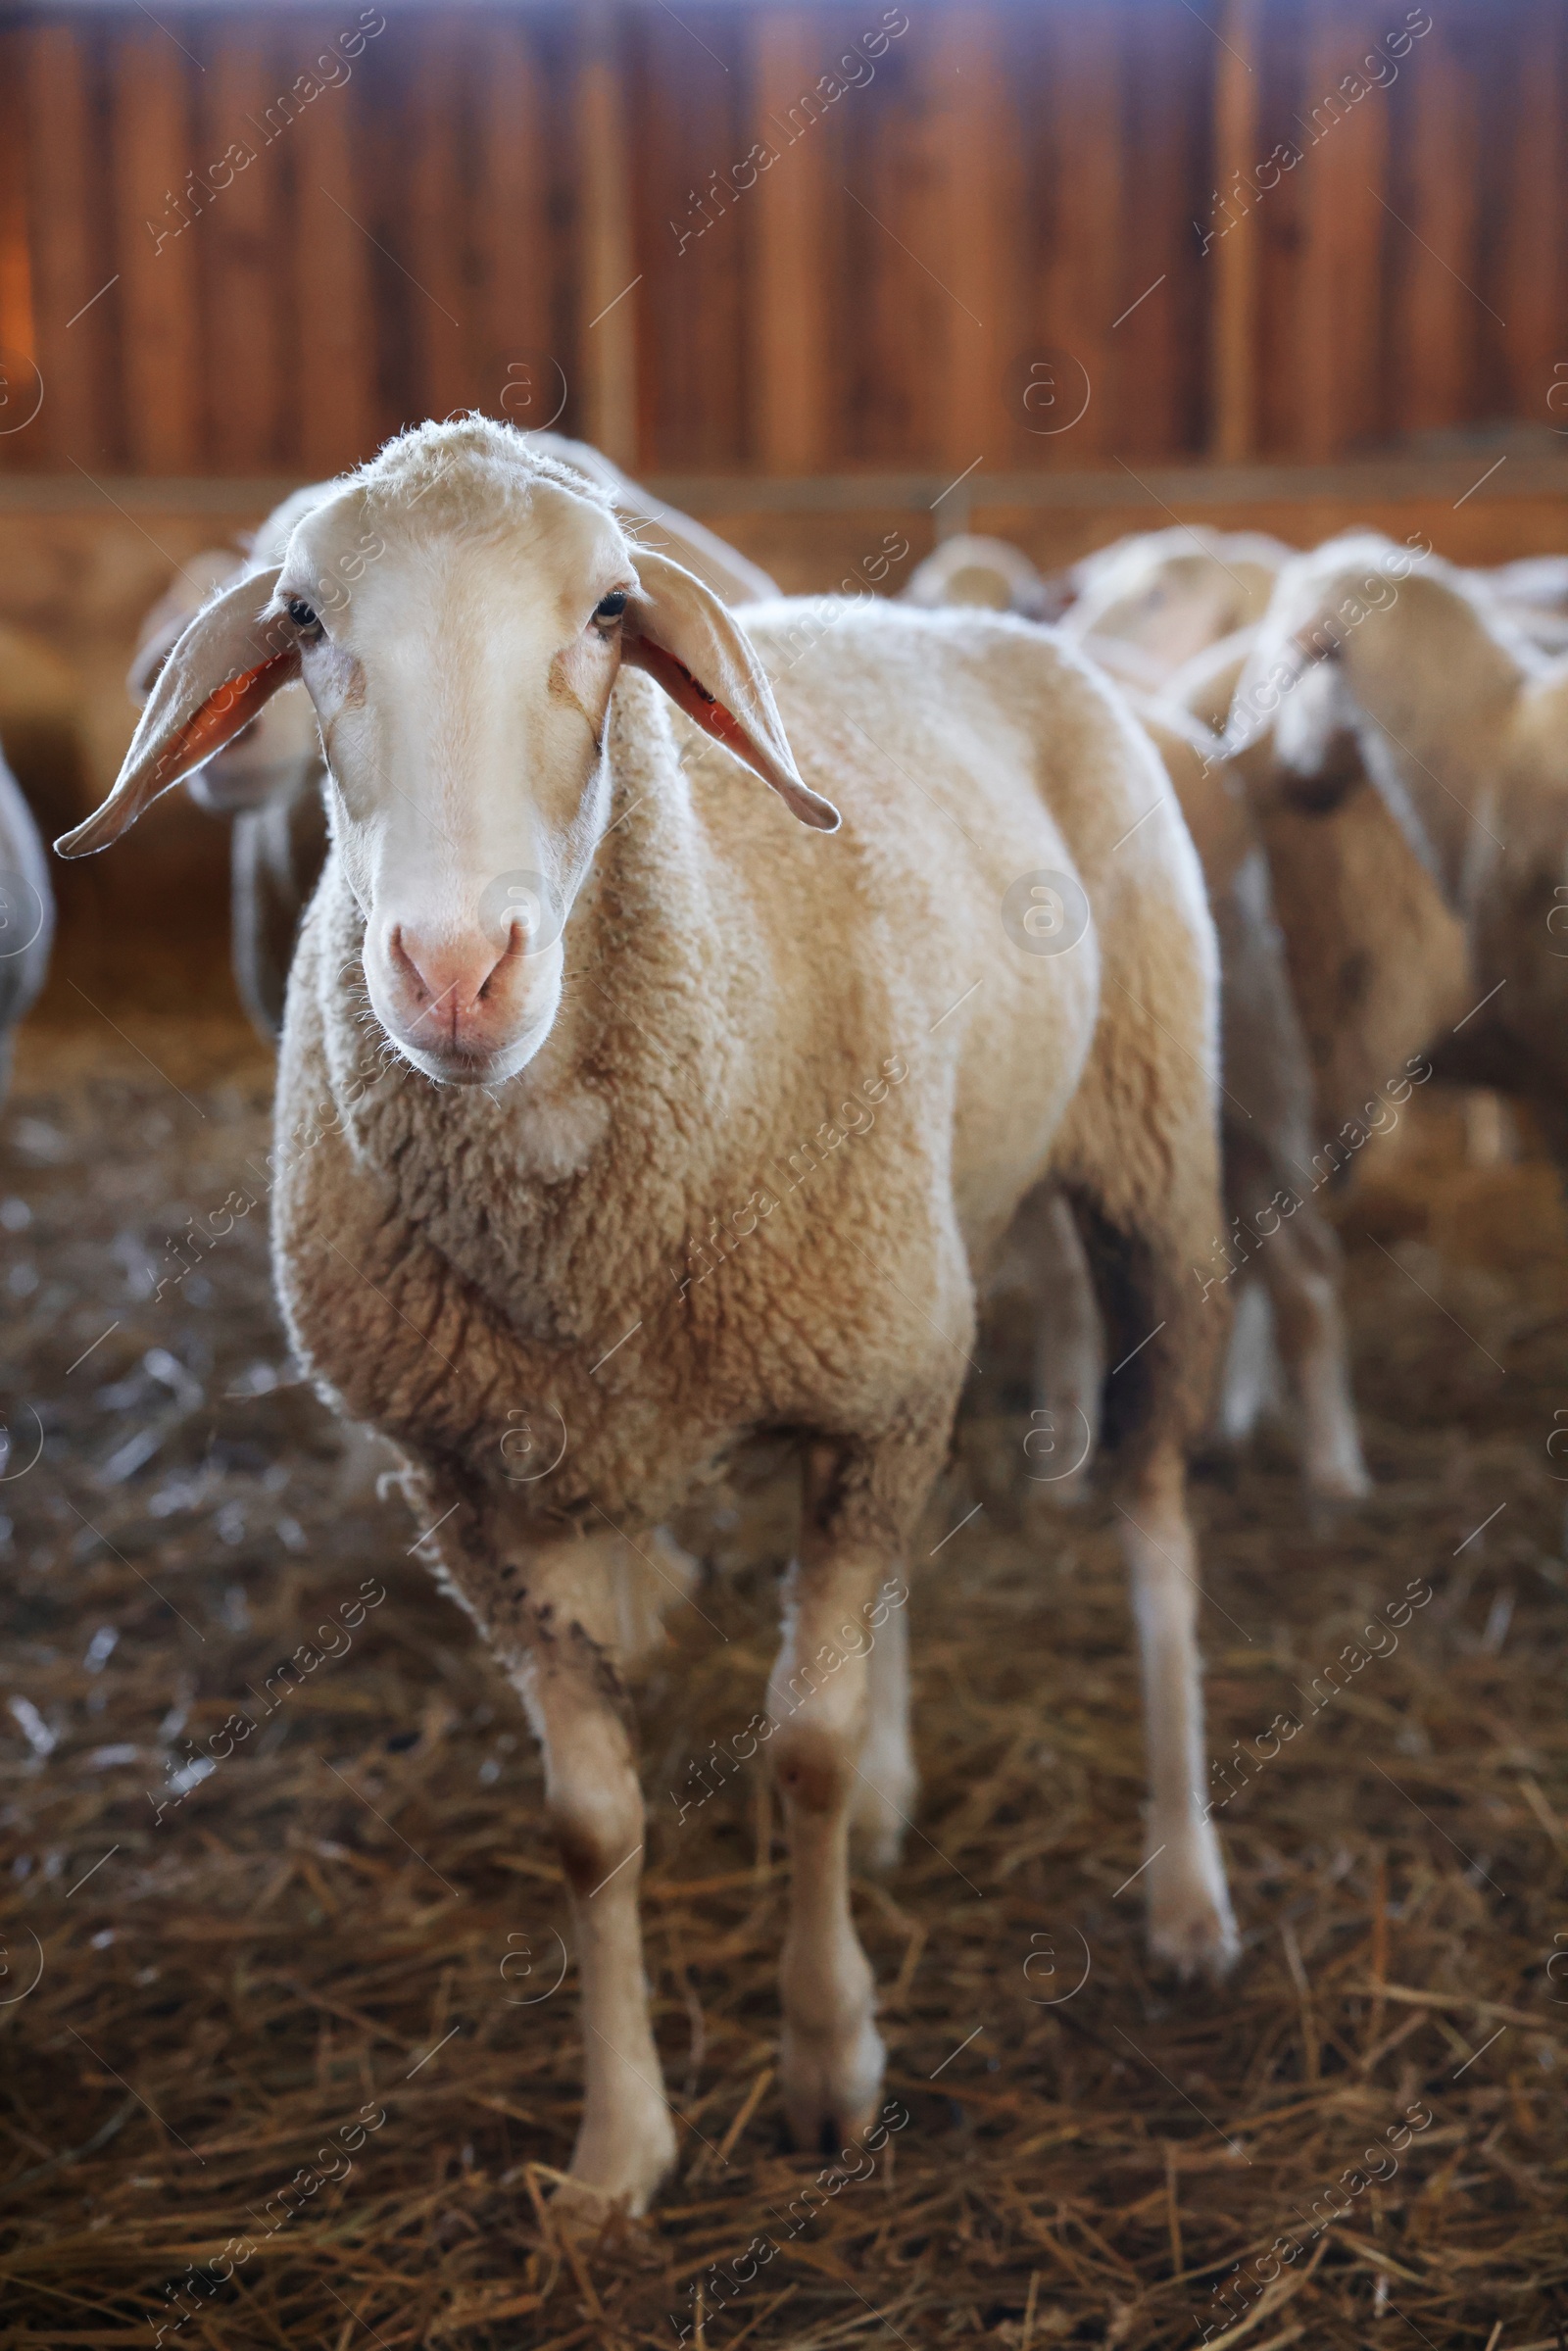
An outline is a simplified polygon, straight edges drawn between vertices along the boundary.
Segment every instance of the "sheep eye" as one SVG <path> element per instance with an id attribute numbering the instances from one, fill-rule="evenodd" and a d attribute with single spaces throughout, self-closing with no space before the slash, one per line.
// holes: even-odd
<path id="1" fill-rule="evenodd" d="M 321 624 L 316 611 L 303 599 L 292 597 L 286 600 L 286 609 L 291 619 L 301 631 L 320 634 Z"/>
<path id="2" fill-rule="evenodd" d="M 597 622 L 611 622 L 623 614 L 628 601 L 628 591 L 616 590 L 609 594 L 596 606 L 593 616 Z"/>

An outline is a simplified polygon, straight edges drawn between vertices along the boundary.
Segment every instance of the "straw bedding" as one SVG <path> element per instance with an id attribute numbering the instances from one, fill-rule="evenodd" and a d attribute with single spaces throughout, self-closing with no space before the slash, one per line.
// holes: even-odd
<path id="1" fill-rule="evenodd" d="M 711 1566 L 646 1693 L 648 1962 L 665 2072 L 682 2119 L 682 2169 L 651 2221 L 576 2241 L 552 2225 L 547 2196 L 575 2131 L 578 2041 L 562 1881 L 538 1827 L 540 1773 L 511 1695 L 410 1549 L 419 1530 L 345 1469 L 338 1433 L 282 1358 L 260 1210 L 237 1218 L 179 1284 L 151 1295 L 190 1215 L 210 1232 L 266 1150 L 270 1065 L 237 1030 L 138 1017 L 129 1035 L 43 1028 L 27 1040 L 0 1141 L 9 1476 L 1 1725 L 0 2343 L 495 2347 L 1008 2344 L 1237 2345 L 1568 2347 L 1563 2172 L 1568 2006 L 1565 1460 L 1568 1255 L 1544 1169 L 1457 1167 L 1446 1137 L 1364 1175 L 1345 1224 L 1375 1502 L 1332 1529 L 1306 1525 L 1286 1449 L 1200 1479 L 1212 1746 L 1236 1791 L 1220 1815 L 1247 1947 L 1230 1985 L 1179 1992 L 1145 1969 L 1138 1896 L 1142 1765 L 1135 1665 L 1108 1504 L 1054 1513 L 1030 1479 L 1015 1333 L 1001 1314 L 909 1578 L 923 1797 L 903 1867 L 855 1890 L 890 2050 L 888 2137 L 851 2180 L 783 2145 L 773 2067 L 785 1869 L 765 1783 L 730 1746 L 761 1696 L 790 1522 L 786 1490 L 735 1494 L 686 1535 Z"/>

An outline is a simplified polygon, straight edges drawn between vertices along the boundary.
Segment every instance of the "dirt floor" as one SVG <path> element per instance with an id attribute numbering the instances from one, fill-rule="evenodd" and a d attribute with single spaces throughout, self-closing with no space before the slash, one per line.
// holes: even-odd
<path id="1" fill-rule="evenodd" d="M 1370 1148 L 1343 1221 L 1375 1500 L 1331 1530 L 1308 1525 L 1285 1434 L 1200 1480 L 1211 1751 L 1232 1763 L 1221 1823 L 1246 1947 L 1224 1990 L 1174 1989 L 1145 1966 L 1138 1889 L 1143 1775 L 1136 1670 L 1109 1505 L 1054 1513 L 1029 1478 L 1027 1400 L 993 1345 L 910 1576 L 921 1803 L 906 1862 L 854 1898 L 879 1980 L 893 2111 L 885 2143 L 853 2179 L 784 2147 L 774 2075 L 783 1856 L 760 1766 L 719 1774 L 711 1755 L 761 1700 L 786 1522 L 765 1494 L 698 1531 L 710 1568 L 646 1697 L 647 1952 L 664 2069 L 682 2119 L 682 2169 L 654 2217 L 583 2245 L 556 2232 L 547 2200 L 577 2117 L 577 2007 L 560 1872 L 539 1829 L 540 1775 L 514 1698 L 416 1557 L 404 1505 L 357 1485 L 330 1418 L 291 1371 L 270 1298 L 263 1213 L 234 1214 L 268 1146 L 269 1058 L 234 1025 L 125 1013 L 31 1031 L 0 1132 L 6 1637 L 1 1654 L 0 2343 L 493 2347 L 1049 2344 L 1317 2346 L 1567 2346 L 1568 1570 L 1568 1248 L 1545 1168 L 1464 1164 L 1451 1108 Z M 213 1240 L 185 1279 L 157 1293 L 194 1217 Z"/>

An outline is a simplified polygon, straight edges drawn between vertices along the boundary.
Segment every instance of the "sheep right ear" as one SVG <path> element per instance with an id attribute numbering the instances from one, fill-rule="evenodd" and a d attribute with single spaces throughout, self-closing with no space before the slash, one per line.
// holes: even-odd
<path id="1" fill-rule="evenodd" d="M 54 844 L 59 855 L 70 857 L 96 852 L 118 839 L 154 800 L 207 760 L 258 713 L 273 693 L 300 673 L 299 645 L 277 619 L 262 620 L 280 575 L 281 565 L 248 575 L 211 600 L 181 633 L 159 673 L 111 795 L 93 815 Z"/>

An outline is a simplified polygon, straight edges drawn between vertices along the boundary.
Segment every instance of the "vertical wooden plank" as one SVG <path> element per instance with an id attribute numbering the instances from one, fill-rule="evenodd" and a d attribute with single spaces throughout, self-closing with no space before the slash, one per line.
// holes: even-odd
<path id="1" fill-rule="evenodd" d="M 1375 47 L 1382 21 L 1365 0 L 1339 0 L 1308 24 L 1303 76 L 1293 121 L 1282 131 L 1301 155 L 1294 169 L 1300 220 L 1292 363 L 1294 401 L 1290 454 L 1309 460 L 1328 459 L 1380 429 L 1383 257 L 1391 237 L 1404 235 L 1384 208 L 1389 141 L 1388 94 L 1375 87 L 1355 99 L 1359 64 Z"/>
<path id="2" fill-rule="evenodd" d="M 1208 250 L 1213 266 L 1211 323 L 1212 418 L 1208 445 L 1219 462 L 1237 462 L 1250 456 L 1255 445 L 1256 400 L 1257 299 L 1261 227 L 1253 205 L 1259 202 L 1253 177 L 1262 161 L 1259 145 L 1259 64 L 1261 0 L 1226 0 L 1222 34 L 1215 51 L 1215 187 L 1239 219 Z"/>
<path id="3" fill-rule="evenodd" d="M 1461 38 L 1441 9 L 1433 26 L 1405 60 L 1397 160 L 1390 201 L 1398 218 L 1390 227 L 1390 249 L 1395 261 L 1395 384 L 1402 429 L 1409 432 L 1449 426 L 1466 416 L 1482 324 L 1494 306 L 1479 280 L 1477 192 L 1480 159 L 1474 86 Z"/>
<path id="4" fill-rule="evenodd" d="M 203 227 L 207 199 L 192 176 L 195 163 L 185 61 L 170 35 L 140 24 L 118 30 L 113 42 L 114 173 L 124 391 L 130 462 L 134 470 L 175 475 L 199 471 L 206 456 L 198 436 L 201 406 L 201 335 L 196 240 Z"/>
<path id="5" fill-rule="evenodd" d="M 72 457 L 95 470 L 100 455 L 99 394 L 105 382 L 113 309 L 104 292 L 115 269 L 94 224 L 107 217 L 99 175 L 84 26 L 69 20 L 34 25 L 29 32 L 26 94 L 34 311 L 38 363 L 45 378 L 45 404 L 39 419 L 50 460 L 64 469 Z"/>
<path id="6" fill-rule="evenodd" d="M 1509 107 L 1520 132 L 1511 149 L 1507 247 L 1499 308 L 1509 320 L 1509 389 L 1513 413 L 1537 422 L 1544 417 L 1560 432 L 1568 427 L 1568 376 L 1553 376 L 1558 358 L 1568 358 L 1568 342 L 1560 332 L 1568 244 L 1562 209 L 1568 205 L 1568 26 L 1555 0 L 1534 0 L 1515 28 Z M 1558 385 L 1564 386 L 1551 407 L 1545 405 Z"/>
<path id="7" fill-rule="evenodd" d="M 1507 318 L 1505 400 L 1515 416 L 1568 429 L 1568 377 L 1553 377 L 1554 363 L 1568 353 L 1560 334 L 1564 265 L 1568 252 L 1562 213 L 1566 202 L 1564 119 L 1568 101 L 1568 73 L 1565 68 L 1568 29 L 1559 0 L 1527 0 L 1513 13 L 1507 58 L 1507 87 L 1499 93 L 1499 111 L 1513 125 L 1505 156 L 1505 210 L 1496 307 Z M 1545 404 L 1557 384 L 1561 386 L 1552 409 Z"/>
<path id="8" fill-rule="evenodd" d="M 214 24 L 207 44 L 207 71 L 198 87 L 202 172 L 214 191 L 207 216 L 193 232 L 205 278 L 207 440 L 218 471 L 266 473 L 282 461 L 281 412 L 283 395 L 278 259 L 285 249 L 279 230 L 280 187 L 275 163 L 258 126 L 279 87 L 277 54 L 244 28 L 243 24 Z M 336 94 L 328 92 L 317 103 L 331 104 Z"/>
<path id="9" fill-rule="evenodd" d="M 837 444 L 853 461 L 899 466 L 939 465 L 939 421 L 951 312 L 960 300 L 932 269 L 933 245 L 941 233 L 936 221 L 931 97 L 925 51 L 939 31 L 935 15 L 913 15 L 909 30 L 878 60 L 876 84 L 840 102 L 809 137 L 830 141 L 828 171 L 843 193 L 839 200 L 844 247 L 836 283 L 835 336 L 843 416 Z"/>
<path id="10" fill-rule="evenodd" d="M 750 146 L 743 32 L 730 12 L 710 7 L 689 24 L 654 12 L 634 12 L 621 61 L 628 98 L 634 92 L 631 183 L 636 199 L 638 236 L 628 269 L 642 280 L 629 301 L 646 339 L 641 366 L 641 442 L 648 463 L 708 467 L 740 464 L 746 448 L 743 387 L 747 355 L 742 289 L 748 246 L 748 218 L 761 194 L 743 168 Z M 585 324 L 584 346 L 589 358 L 620 305 L 597 326 Z"/>
<path id="11" fill-rule="evenodd" d="M 1000 461 L 1012 243 L 1004 227 L 999 190 L 1006 165 L 1003 97 L 1004 19 L 982 2 L 945 7 L 916 55 L 930 121 L 929 200 L 923 210 L 931 230 L 931 267 L 953 298 L 940 311 L 944 340 L 933 370 L 941 386 L 931 456 L 958 469 L 988 456 L 993 466 Z"/>
<path id="12" fill-rule="evenodd" d="M 1216 292 L 1213 265 L 1217 244 L 1205 256 L 1200 242 L 1215 181 L 1213 100 L 1217 45 L 1212 32 L 1177 0 L 1130 0 L 1126 13 L 1129 42 L 1121 122 L 1123 176 L 1118 287 L 1107 340 L 1113 359 L 1115 451 L 1133 462 L 1203 455 L 1210 448 L 1211 387 L 1210 322 Z"/>
<path id="13" fill-rule="evenodd" d="M 1049 253 L 1046 259 L 1041 339 L 1083 371 L 1090 385 L 1090 405 L 1074 429 L 1037 442 L 1045 465 L 1078 467 L 1118 448 L 1120 348 L 1113 340 L 1118 317 L 1143 289 L 1126 290 L 1121 230 L 1127 160 L 1122 139 L 1122 15 L 1066 8 L 1053 14 L 1050 23 L 1050 53 L 1054 81 L 1052 149 L 1054 168 Z M 1060 380 L 1077 382 L 1071 367 L 1063 367 Z"/>
<path id="14" fill-rule="evenodd" d="M 474 20 L 466 12 L 422 15 L 409 24 L 403 34 L 414 50 L 407 87 L 412 120 L 412 149 L 403 185 L 404 205 L 400 235 L 387 240 L 412 276 L 409 310 L 414 328 L 420 413 L 442 418 L 468 405 L 475 387 L 465 343 L 472 307 L 466 279 L 466 217 L 463 158 L 467 145 L 465 97 Z"/>
<path id="15" fill-rule="evenodd" d="M 40 463 L 45 455 L 42 414 L 44 388 L 37 362 L 32 255 L 29 240 L 29 203 L 25 172 L 28 147 L 24 111 L 30 36 L 24 27 L 13 25 L 0 30 L 0 465 L 22 468 Z"/>
<path id="16" fill-rule="evenodd" d="M 354 80 L 313 107 L 293 129 L 294 204 L 291 259 L 297 353 L 291 373 L 303 396 L 296 402 L 297 459 L 308 475 L 326 475 L 371 456 L 382 421 L 377 393 L 371 293 L 368 192 L 358 151 L 358 131 L 364 119 L 383 104 L 387 71 L 383 45 L 396 37 L 390 28 L 355 60 Z"/>
<path id="17" fill-rule="evenodd" d="M 575 100 L 581 195 L 580 225 L 582 414 L 585 435 L 617 463 L 635 470 L 641 461 L 638 440 L 637 264 L 633 236 L 627 117 L 616 29 L 607 0 L 592 0 L 580 10 Z"/>
<path id="18" fill-rule="evenodd" d="M 760 13 L 754 32 L 753 104 L 754 140 L 768 158 L 746 201 L 754 206 L 749 337 L 753 393 L 750 443 L 764 469 L 807 474 L 825 468 L 829 444 L 828 301 L 823 258 L 828 209 L 826 140 L 805 138 L 797 149 L 788 142 L 789 110 L 820 73 L 821 18 L 812 10 L 780 8 Z"/>
<path id="19" fill-rule="evenodd" d="M 546 119 L 550 95 L 539 56 L 521 21 L 502 17 L 485 25 L 475 49 L 477 128 L 481 195 L 474 226 L 477 404 L 527 430 L 560 422 L 567 355 L 553 351 L 552 263 Z"/>

